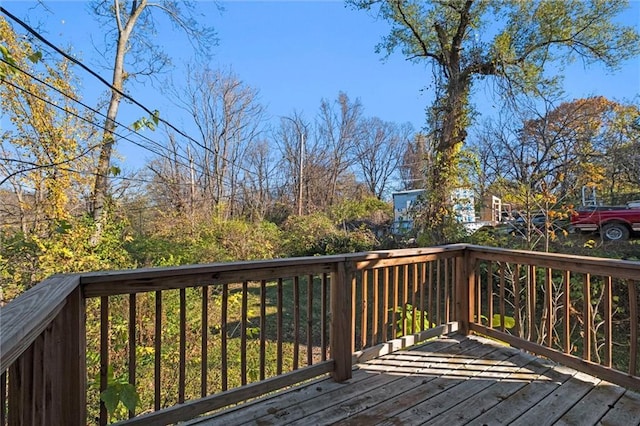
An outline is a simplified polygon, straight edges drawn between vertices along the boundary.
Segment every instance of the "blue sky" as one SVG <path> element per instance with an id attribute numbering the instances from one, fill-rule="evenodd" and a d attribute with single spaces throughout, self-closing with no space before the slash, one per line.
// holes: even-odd
<path id="1" fill-rule="evenodd" d="M 234 1 L 222 2 L 224 10 L 220 12 L 212 1 L 200 1 L 198 7 L 218 32 L 219 44 L 214 50 L 211 67 L 230 68 L 247 84 L 259 90 L 261 102 L 266 105 L 269 115 L 275 119 L 280 116 L 300 112 L 310 121 L 314 118 L 322 98 L 335 99 L 339 91 L 345 91 L 352 99 L 360 98 L 367 116 L 377 116 L 386 121 L 409 122 L 418 130 L 424 125 L 424 111 L 430 100 L 429 89 L 431 70 L 425 66 L 408 62 L 398 52 L 386 60 L 374 51 L 375 46 L 388 31 L 389 26 L 364 12 L 351 10 L 340 1 Z M 86 1 L 46 1 L 47 13 L 33 1 L 2 1 L 3 7 L 30 23 L 43 22 L 41 29 L 49 40 L 59 46 L 73 46 L 87 64 L 95 66 L 90 40 L 92 36 L 99 38 L 99 29 L 88 12 Z M 578 62 L 568 70 L 565 87 L 569 99 L 601 94 L 615 100 L 631 100 L 640 94 L 640 58 L 623 63 L 621 70 L 611 75 L 598 67 L 586 69 Z M 181 127 L 174 114 L 175 107 L 155 89 L 148 85 L 137 87 L 133 96 L 151 109 L 159 109 L 162 116 Z M 173 33 L 160 39 L 167 52 L 175 58 L 177 63 L 187 59 L 184 40 Z M 484 117 L 496 108 L 489 91 L 479 86 L 473 99 Z M 87 76 L 81 93 L 86 100 L 95 99 L 105 89 Z M 621 18 L 627 25 L 635 25 L 640 31 L 640 1 L 631 1 L 631 9 Z M 132 122 L 144 114 L 124 107 L 119 121 L 126 123 Z M 119 149 L 129 160 L 141 157 L 128 147 L 120 145 Z M 106 78 L 111 77 L 106 70 L 98 70 Z"/>

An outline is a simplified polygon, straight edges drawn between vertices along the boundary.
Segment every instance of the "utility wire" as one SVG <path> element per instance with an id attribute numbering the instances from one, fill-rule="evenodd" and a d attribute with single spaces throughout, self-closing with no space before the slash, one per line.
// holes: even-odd
<path id="1" fill-rule="evenodd" d="M 89 119 L 56 104 L 31 91 L 6 80 L 3 82 L 15 88 L 48 104 L 88 123 L 93 126 L 100 127 L 101 125 L 94 122 Z M 26 169 L 22 169 L 8 175 L 0 182 L 0 186 L 15 175 L 42 168 L 56 167 L 60 165 L 69 163 L 99 146 L 95 145 L 77 157 L 63 161 L 59 163 L 53 163 L 46 165 L 39 165 L 34 163 L 30 164 L 32 167 Z M 189 169 L 191 166 L 180 162 L 166 154 L 152 149 L 138 142 L 116 132 L 114 132 L 114 135 L 154 154 Z M 210 175 L 206 169 L 199 165 L 202 173 L 212 180 L 217 178 Z M 102 114 L 69 96 L 66 97 L 79 103 L 89 109 L 100 114 Z M 132 132 L 160 146 L 160 144 L 143 135 L 133 131 Z M 26 161 L 21 160 L 3 159 L 9 161 L 27 163 Z M 174 153 L 179 157 L 189 159 L 178 153 Z M 120 123 L 114 121 L 117 125 L 127 128 Z M 230 185 L 230 182 L 222 180 L 224 184 Z M 117 177 L 107 176 L 107 178 L 113 179 Z M 192 185 L 189 183 L 184 183 L 185 186 Z M 58 92 L 64 95 L 64 93 L 58 90 Z"/>
<path id="2" fill-rule="evenodd" d="M 75 102 L 94 113 L 102 117 L 111 121 L 116 125 L 131 131 L 131 133 L 136 135 L 148 141 L 152 144 L 161 148 L 165 148 L 162 144 L 137 131 L 129 129 L 127 126 L 115 120 L 110 119 L 103 113 L 87 105 L 81 101 L 50 84 L 18 66 L 9 62 L 0 57 L 0 61 L 35 80 L 49 88 L 59 93 L 63 96 Z M 163 153 L 151 149 L 138 144 L 123 136 L 116 134 L 117 136 L 126 140 L 159 156 L 163 156 Z M 51 103 L 41 98 L 27 89 L 22 88 L 23 91 L 42 100 L 51 104 Z M 176 156 L 188 161 L 192 161 L 188 157 L 176 152 Z M 101 128 L 102 125 L 86 119 L 84 120 L 96 127 Z M 185 163 L 177 163 L 185 167 L 189 167 Z M 73 115 L 73 113 L 65 109 L 64 111 Z M 176 161 L 175 159 L 171 159 L 172 161 Z M 203 169 L 203 173 L 207 172 Z"/>
<path id="3" fill-rule="evenodd" d="M 58 53 L 83 69 L 99 80 L 99 81 L 124 98 L 130 101 L 142 109 L 151 116 L 156 118 L 168 127 L 205 150 L 209 150 L 205 145 L 176 127 L 172 124 L 159 116 L 156 111 L 152 111 L 134 98 L 118 89 L 107 81 L 96 72 L 59 48 L 45 38 L 33 28 L 6 10 L 4 7 L 0 6 L 0 11 L 17 23 L 43 43 L 53 49 Z M 255 173 L 237 164 L 223 156 L 218 155 L 223 161 L 238 168 L 243 171 L 250 174 L 255 174 Z"/>

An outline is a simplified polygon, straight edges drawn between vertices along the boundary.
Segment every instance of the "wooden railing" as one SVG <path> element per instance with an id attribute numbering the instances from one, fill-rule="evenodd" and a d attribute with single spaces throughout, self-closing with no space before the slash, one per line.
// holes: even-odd
<path id="1" fill-rule="evenodd" d="M 474 272 L 470 287 L 474 315 L 469 330 L 483 334 L 629 388 L 640 389 L 638 328 L 640 323 L 638 294 L 640 290 L 640 262 L 560 255 L 555 254 L 470 247 L 470 267 Z"/>
<path id="2" fill-rule="evenodd" d="M 1 358 L 0 405 L 1 424 L 103 424 L 118 420 L 128 424 L 166 424 L 188 419 L 330 372 L 337 381 L 349 379 L 353 364 L 450 331 L 479 332 L 629 387 L 640 388 L 638 373 L 638 263 L 494 249 L 463 245 L 441 247 L 344 255 L 55 276 L 34 287 L 0 310 L 0 345 Z"/>

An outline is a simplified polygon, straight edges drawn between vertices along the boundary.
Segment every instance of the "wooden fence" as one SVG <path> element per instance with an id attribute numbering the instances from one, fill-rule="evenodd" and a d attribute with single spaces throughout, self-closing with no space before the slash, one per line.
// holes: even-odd
<path id="1" fill-rule="evenodd" d="M 226 407 L 329 372 L 338 381 L 349 379 L 353 364 L 440 334 L 454 331 L 481 333 L 629 387 L 640 388 L 638 375 L 638 263 L 494 249 L 464 245 L 302 258 L 53 276 L 0 309 L 1 349 L 0 424 L 106 424 L 117 420 L 127 424 L 152 424 L 177 422 Z"/>

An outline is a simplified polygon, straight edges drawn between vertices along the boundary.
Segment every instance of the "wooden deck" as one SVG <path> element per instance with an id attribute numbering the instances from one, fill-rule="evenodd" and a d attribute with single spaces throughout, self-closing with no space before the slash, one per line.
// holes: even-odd
<path id="1" fill-rule="evenodd" d="M 351 380 L 338 384 L 327 377 L 226 410 L 209 417 L 192 421 L 191 425 L 324 425 L 328 424 L 351 425 L 459 425 L 463 424 L 484 425 L 504 424 L 521 425 L 640 425 L 640 394 L 483 338 L 449 335 L 419 346 L 380 357 L 358 365 Z"/>

